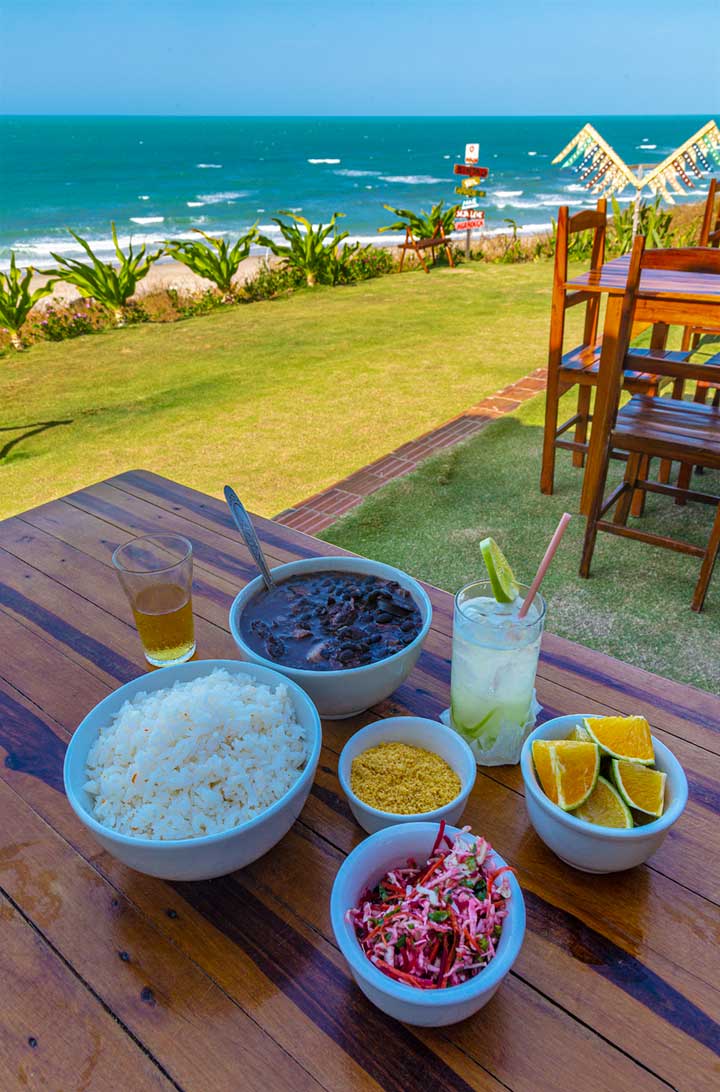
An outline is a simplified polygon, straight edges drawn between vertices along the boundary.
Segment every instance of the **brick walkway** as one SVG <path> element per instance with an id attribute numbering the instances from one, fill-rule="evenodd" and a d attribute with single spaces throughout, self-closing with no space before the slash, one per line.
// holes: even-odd
<path id="1" fill-rule="evenodd" d="M 321 492 L 276 515 L 275 521 L 311 534 L 323 530 L 390 480 L 406 475 L 427 457 L 476 435 L 493 420 L 511 412 L 545 388 L 546 368 L 540 368 L 466 410 L 443 425 L 403 445 L 384 457 L 366 466 Z"/>

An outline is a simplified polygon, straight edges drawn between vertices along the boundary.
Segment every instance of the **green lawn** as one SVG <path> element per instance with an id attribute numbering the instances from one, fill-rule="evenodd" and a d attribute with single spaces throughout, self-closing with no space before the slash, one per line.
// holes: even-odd
<path id="1" fill-rule="evenodd" d="M 38 344 L 23 354 L 6 353 L 0 360 L 0 516 L 6 516 L 131 467 L 145 467 L 218 496 L 230 480 L 250 507 L 269 516 L 318 491 L 544 363 L 552 268 L 545 262 L 536 265 L 498 266 L 479 264 L 382 278 L 350 287 L 304 291 L 282 300 L 239 306 L 171 325 L 144 325 L 63 342 Z"/>
<path id="2" fill-rule="evenodd" d="M 425 462 L 411 476 L 390 483 L 321 536 L 341 546 L 393 564 L 453 592 L 471 580 L 485 575 L 478 542 L 490 534 L 501 544 L 520 580 L 530 581 L 562 511 L 578 512 L 581 472 L 573 470 L 569 453 L 559 453 L 555 496 L 542 496 L 538 486 L 542 436 L 543 396 L 523 405 L 514 415 L 497 420 L 475 438 Z M 573 519 L 543 586 L 548 600 L 547 629 L 647 669 L 713 691 L 718 690 L 720 655 L 720 571 L 716 571 L 703 613 L 697 616 L 689 607 L 699 568 L 699 560 L 612 536 L 599 534 L 590 581 L 577 576 L 585 520 Z M 702 505 L 675 506 L 670 499 L 650 495 L 642 525 L 705 545 L 715 509 Z M 702 490 L 720 493 L 720 473 L 697 479 Z M 617 463 L 612 475 L 621 473 Z"/>

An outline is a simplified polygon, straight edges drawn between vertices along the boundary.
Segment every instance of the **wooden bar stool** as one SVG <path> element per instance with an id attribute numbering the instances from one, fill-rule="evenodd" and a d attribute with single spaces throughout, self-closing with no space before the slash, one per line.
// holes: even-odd
<path id="1" fill-rule="evenodd" d="M 718 182 L 714 177 L 710 182 L 697 246 L 716 248 L 720 247 L 720 207 L 716 215 L 715 206 L 718 195 Z M 700 349 L 703 335 L 714 335 L 720 337 L 720 328 L 713 329 L 706 327 L 685 327 L 681 348 L 695 352 Z M 706 380 L 698 380 L 694 396 L 694 402 L 704 404 L 709 400 L 714 407 L 720 406 L 720 387 L 714 386 Z M 677 484 L 684 490 L 689 487 L 692 475 L 692 466 L 681 465 Z M 711 364 L 720 363 L 720 351 L 713 353 L 707 362 Z M 685 498 L 681 494 L 676 500 L 676 504 L 685 504 Z M 698 466 L 698 473 L 703 469 Z"/>
<path id="2" fill-rule="evenodd" d="M 720 470 L 720 408 L 671 398 L 634 395 L 626 405 L 619 409 L 622 371 L 638 366 L 637 354 L 630 347 L 633 320 L 642 270 L 667 269 L 682 272 L 720 275 L 720 250 L 694 248 L 645 251 L 643 237 L 635 238 L 622 310 L 616 328 L 604 333 L 615 345 L 609 384 L 612 427 L 603 438 L 603 458 L 596 477 L 590 485 L 590 506 L 579 575 L 588 578 L 598 530 L 701 558 L 702 565 L 692 602 L 692 610 L 701 611 L 720 545 L 720 497 L 646 479 L 647 467 L 653 458 L 677 461 L 683 466 L 699 465 Z M 636 490 L 675 496 L 716 506 L 716 513 L 707 548 L 628 526 L 632 497 Z M 640 359 L 656 373 L 678 382 L 701 379 L 720 385 L 720 364 L 693 363 L 674 354 L 655 354 Z M 604 500 L 609 460 L 613 452 L 627 453 L 626 471 L 623 482 Z M 602 518 L 614 505 L 613 521 Z"/>
<path id="3" fill-rule="evenodd" d="M 567 289 L 569 252 L 572 237 L 590 230 L 593 234 L 590 272 L 599 272 L 604 262 L 607 220 L 607 201 L 601 197 L 595 210 L 585 210 L 570 217 L 568 206 L 559 207 L 553 279 L 545 418 L 540 488 L 543 494 L 552 494 L 554 489 L 555 454 L 558 448 L 572 450 L 574 467 L 584 466 L 591 412 L 592 389 L 596 387 L 602 340 L 597 338 L 601 294 Z M 585 303 L 583 339 L 579 346 L 564 352 L 566 312 L 571 308 Z M 622 388 L 633 393 L 656 393 L 658 378 L 641 369 L 626 372 Z M 575 386 L 579 387 L 576 412 L 563 423 L 558 425 L 560 397 Z M 574 426 L 574 440 L 563 439 L 564 434 Z"/>

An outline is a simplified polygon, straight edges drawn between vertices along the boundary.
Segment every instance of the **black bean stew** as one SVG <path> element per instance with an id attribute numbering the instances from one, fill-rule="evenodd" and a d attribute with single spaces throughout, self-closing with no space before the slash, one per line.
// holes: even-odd
<path id="1" fill-rule="evenodd" d="M 240 633 L 250 648 L 278 664 L 308 670 L 327 671 L 358 667 L 384 659 L 409 645 L 421 630 L 422 622 L 420 611 L 410 593 L 397 582 L 374 576 L 329 570 L 291 577 L 270 591 L 263 590 L 245 606 L 240 619 Z"/>

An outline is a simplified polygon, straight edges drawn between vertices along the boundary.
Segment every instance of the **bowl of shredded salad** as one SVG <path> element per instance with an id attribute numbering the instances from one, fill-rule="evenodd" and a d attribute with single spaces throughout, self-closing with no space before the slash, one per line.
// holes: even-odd
<path id="1" fill-rule="evenodd" d="M 431 822 L 413 822 L 380 830 L 356 847 L 339 869 L 331 896 L 331 918 L 335 936 L 359 987 L 380 1009 L 402 1021 L 419 1026 L 440 1026 L 463 1020 L 488 1002 L 520 953 L 525 927 L 525 910 L 521 889 L 510 867 L 483 838 L 469 831 Z"/>

